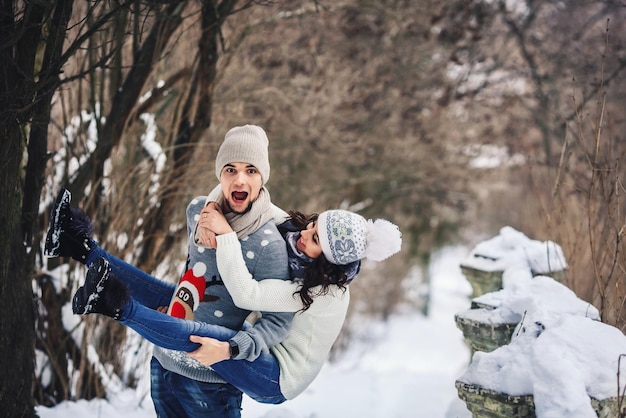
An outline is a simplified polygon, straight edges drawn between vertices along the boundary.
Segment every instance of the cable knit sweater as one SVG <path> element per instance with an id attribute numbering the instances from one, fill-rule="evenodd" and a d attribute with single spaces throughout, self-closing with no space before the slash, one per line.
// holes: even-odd
<path id="1" fill-rule="evenodd" d="M 331 348 L 339 334 L 346 316 L 349 302 L 349 291 L 344 292 L 336 286 L 331 287 L 328 294 L 316 297 L 309 309 L 303 312 L 298 312 L 303 306 L 299 296 L 294 294 L 299 288 L 298 282 L 269 279 L 257 282 L 251 276 L 242 257 L 241 245 L 234 232 L 217 236 L 217 265 L 221 276 L 235 304 L 244 309 L 277 312 L 297 312 L 293 319 L 290 333 L 282 343 L 275 345 L 271 350 L 279 362 L 280 368 L 280 387 L 285 398 L 292 399 L 301 393 L 317 375 L 328 357 Z"/>

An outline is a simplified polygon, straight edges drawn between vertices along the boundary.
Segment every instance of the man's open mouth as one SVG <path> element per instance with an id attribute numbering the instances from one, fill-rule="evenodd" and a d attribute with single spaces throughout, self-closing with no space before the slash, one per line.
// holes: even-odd
<path id="1" fill-rule="evenodd" d="M 236 191 L 234 192 L 232 192 L 231 196 L 236 203 L 240 203 L 245 202 L 248 196 L 248 192 Z"/>

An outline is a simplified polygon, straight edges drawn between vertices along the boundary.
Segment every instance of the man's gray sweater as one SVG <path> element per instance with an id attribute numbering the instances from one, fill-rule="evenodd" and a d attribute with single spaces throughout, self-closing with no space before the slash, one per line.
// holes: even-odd
<path id="1" fill-rule="evenodd" d="M 197 197 L 191 201 L 187 208 L 188 252 L 187 270 L 192 269 L 199 270 L 197 264 L 202 263 L 200 270 L 205 269 L 206 290 L 203 299 L 195 312 L 195 320 L 226 327 L 235 330 L 242 330 L 245 319 L 251 312 L 236 307 L 219 274 L 216 262 L 216 250 L 200 247 L 194 243 L 193 235 L 200 213 L 206 201 L 206 197 Z M 240 241 L 245 261 L 249 271 L 257 281 L 267 278 L 289 280 L 287 253 L 285 243 L 273 222 L 269 221 L 256 231 Z M 288 334 L 293 313 L 271 313 L 263 312 L 261 317 L 253 327 L 244 332 L 237 333 L 233 340 L 238 343 L 241 352 L 235 359 L 252 361 L 258 357 L 261 352 L 267 352 L 269 348 L 282 341 Z M 186 353 L 163 349 L 155 346 L 153 354 L 164 368 L 192 379 L 205 382 L 222 383 L 225 381 L 211 369 L 188 357 Z"/>

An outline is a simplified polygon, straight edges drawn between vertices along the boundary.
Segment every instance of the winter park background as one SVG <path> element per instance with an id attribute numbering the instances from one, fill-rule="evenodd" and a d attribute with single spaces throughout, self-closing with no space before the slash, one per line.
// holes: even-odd
<path id="1" fill-rule="evenodd" d="M 590 417 L 588 397 L 614 396 L 626 386 L 614 358 L 624 352 L 623 335 L 595 320 L 599 309 L 603 322 L 626 332 L 626 229 L 625 158 L 626 108 L 626 8 L 623 0 L 560 1 L 500 0 L 399 1 L 395 0 L 285 1 L 185 0 L 178 2 L 69 0 L 60 2 L 6 2 L 1 44 L 0 131 L 0 233 L 5 239 L 0 247 L 0 335 L 2 346 L 0 409 L 5 416 L 32 416 L 36 404 L 41 417 L 154 417 L 148 389 L 149 344 L 110 319 L 72 316 L 67 302 L 84 277 L 84 267 L 68 259 L 46 259 L 40 251 L 54 197 L 63 185 L 94 222 L 96 236 L 106 249 L 156 276 L 176 281 L 186 257 L 184 212 L 187 201 L 213 187 L 215 154 L 228 128 L 249 122 L 264 127 L 270 136 L 272 201 L 284 208 L 312 212 L 339 207 L 396 222 L 405 236 L 404 250 L 353 284 L 350 314 L 331 361 L 304 395 L 277 407 L 244 402 L 244 418 L 425 417 L 468 417 L 454 385 L 458 378 L 517 393 L 533 392 L 540 417 Z M 481 298 L 492 310 L 468 309 L 475 300 L 458 264 L 490 260 L 472 256 L 477 243 L 502 257 L 504 248 L 489 240 L 502 234 L 516 244 L 524 241 L 508 224 L 529 237 L 561 244 L 569 266 L 564 287 L 542 275 L 541 257 L 529 257 L 530 242 L 521 252 L 511 251 L 504 290 Z M 513 342 L 497 352 L 472 357 L 454 320 L 459 313 L 488 322 L 523 320 Z M 236 10 L 216 15 L 210 5 L 228 9 L 236 4 Z M 529 281 L 529 261 L 537 277 Z"/>
<path id="2" fill-rule="evenodd" d="M 537 417 L 596 417 L 588 398 L 604 399 L 617 396 L 616 372 L 619 354 L 626 354 L 626 337 L 617 329 L 600 323 L 597 309 L 551 278 L 540 274 L 533 278 L 531 271 L 540 273 L 568 267 L 560 247 L 551 241 L 538 242 L 509 227 L 504 227 L 499 235 L 480 243 L 471 251 L 464 247 L 446 247 L 437 253 L 430 266 L 431 285 L 430 306 L 427 317 L 407 306 L 387 322 L 363 322 L 353 343 L 337 362 L 328 363 L 310 387 L 296 399 L 277 406 L 259 404 L 244 397 L 243 416 L 250 418 L 328 418 L 356 416 L 372 418 L 402 418 L 417 417 L 466 418 L 472 415 L 458 397 L 454 384 L 457 379 L 514 395 L 534 394 Z M 512 342 L 490 353 L 476 353 L 469 367 L 470 353 L 454 320 L 454 315 L 469 308 L 472 289 L 460 270 L 461 263 L 485 269 L 504 269 L 503 289 L 474 299 L 498 307 L 493 311 L 478 313 L 494 321 L 521 320 L 526 326 L 517 330 Z M 147 418 L 155 416 L 149 397 L 147 375 L 135 391 L 127 390 L 116 392 L 112 383 L 109 400 L 66 402 L 53 408 L 37 408 L 41 418 L 110 416 Z M 622 365 L 621 373 L 626 373 L 626 366 Z"/>

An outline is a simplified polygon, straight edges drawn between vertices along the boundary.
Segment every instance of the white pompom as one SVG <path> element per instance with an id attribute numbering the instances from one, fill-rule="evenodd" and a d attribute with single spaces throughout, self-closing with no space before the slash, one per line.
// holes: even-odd
<path id="1" fill-rule="evenodd" d="M 401 249 L 402 239 L 400 230 L 395 224 L 383 219 L 378 219 L 375 221 L 367 220 L 367 247 L 365 251 L 365 257 L 374 261 L 382 261 L 394 254 L 398 253 Z"/>

